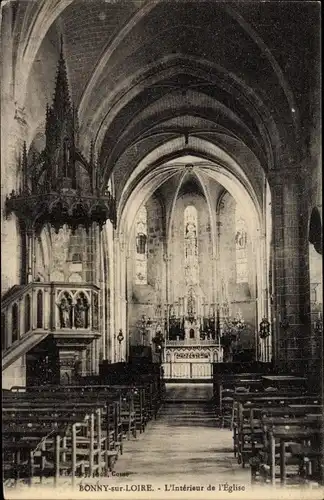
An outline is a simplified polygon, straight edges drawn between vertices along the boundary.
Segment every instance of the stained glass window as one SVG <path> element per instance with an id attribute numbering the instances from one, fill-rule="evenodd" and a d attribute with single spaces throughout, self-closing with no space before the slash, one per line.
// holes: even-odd
<path id="1" fill-rule="evenodd" d="M 140 209 L 137 215 L 135 224 L 136 224 L 136 269 L 135 284 L 147 284 L 147 211 L 145 206 L 143 205 Z"/>
<path id="2" fill-rule="evenodd" d="M 198 228 L 198 222 L 197 211 L 195 207 L 191 205 L 186 207 L 184 214 L 184 240 L 185 258 L 184 262 L 185 268 L 185 281 L 187 285 L 193 285 L 198 284 L 199 280 L 198 248 L 198 240 L 197 236 Z"/>
<path id="3" fill-rule="evenodd" d="M 247 236 L 246 223 L 244 219 L 238 214 L 236 209 L 236 229 L 235 238 L 236 260 L 236 283 L 244 283 L 248 281 L 248 272 L 247 249 Z"/>

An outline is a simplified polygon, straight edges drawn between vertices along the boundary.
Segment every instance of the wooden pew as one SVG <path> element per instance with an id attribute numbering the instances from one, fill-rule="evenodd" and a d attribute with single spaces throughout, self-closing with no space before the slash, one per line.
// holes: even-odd
<path id="1" fill-rule="evenodd" d="M 216 412 L 223 418 L 228 412 L 231 414 L 232 406 L 227 404 L 227 403 L 237 387 L 242 387 L 249 391 L 257 391 L 262 390 L 262 383 L 261 374 L 257 373 L 241 373 L 237 374 L 224 374 L 220 376 L 214 381 L 213 390 L 214 404 Z"/>
<path id="2" fill-rule="evenodd" d="M 117 391 L 111 391 L 106 388 L 94 389 L 93 387 L 88 390 L 87 388 L 76 386 L 66 386 L 62 392 L 62 386 L 53 386 L 48 392 L 44 387 L 42 391 L 42 399 L 44 399 L 44 395 L 49 394 L 50 396 L 54 394 L 56 399 L 66 401 L 66 392 L 69 392 L 69 401 L 75 406 L 80 407 L 81 403 L 82 403 L 84 407 L 93 408 L 99 404 L 100 408 L 104 406 L 106 410 L 102 413 L 103 423 L 106 427 L 106 436 L 110 439 L 109 448 L 110 450 L 119 448 L 122 454 L 122 432 L 121 409 L 121 394 Z M 31 390 L 26 394 L 25 398 L 33 399 L 35 393 Z M 39 392 L 39 388 L 37 388 L 36 393 Z"/>
<path id="3" fill-rule="evenodd" d="M 136 439 L 136 419 L 134 405 L 135 390 L 134 387 L 127 385 L 116 385 L 112 386 L 102 385 L 90 385 L 88 386 L 66 386 L 69 394 L 73 393 L 85 395 L 91 394 L 92 396 L 99 395 L 103 397 L 108 396 L 119 398 L 120 406 L 120 416 L 121 426 L 123 434 L 127 435 L 129 440 L 132 434 Z"/>
<path id="4" fill-rule="evenodd" d="M 103 399 L 108 398 L 112 398 L 117 401 L 118 399 L 120 408 L 116 411 L 116 426 L 127 428 L 128 433 L 132 432 L 136 437 L 136 425 L 133 407 L 133 390 L 128 386 L 98 386 L 92 385 L 88 386 L 73 385 L 64 386 L 64 393 L 62 393 L 62 386 L 58 386 L 28 387 L 26 394 L 31 395 L 41 393 L 43 398 L 44 391 L 59 397 L 66 398 L 66 393 L 68 393 L 70 397 L 83 397 L 99 398 Z M 116 444 L 118 441 L 122 451 L 122 435 L 119 427 L 116 430 Z M 20 390 L 20 388 L 13 388 L 13 390 Z"/>
<path id="5" fill-rule="evenodd" d="M 144 432 L 146 426 L 150 419 L 153 417 L 154 413 L 158 409 L 154 409 L 154 403 L 152 399 L 152 382 L 142 383 L 130 381 L 128 384 L 116 384 L 104 383 L 101 380 L 99 385 L 98 382 L 98 378 L 91 378 L 91 386 L 105 388 L 112 391 L 116 390 L 120 390 L 124 395 L 131 391 L 131 397 L 130 406 L 132 407 L 135 414 L 135 424 L 131 422 L 131 432 L 135 435 L 138 428 L 140 432 Z M 87 387 L 86 385 L 81 387 Z M 89 383 L 89 378 L 87 380 Z"/>
<path id="6" fill-rule="evenodd" d="M 280 484 L 285 485 L 288 478 L 297 484 L 304 483 L 308 480 L 320 481 L 321 434 L 321 415 L 317 415 L 312 417 L 292 418 L 284 422 L 282 417 L 277 418 L 263 418 L 264 434 L 264 442 L 265 444 L 263 462 L 260 467 L 260 474 L 263 482 L 269 482 L 275 486 L 277 477 L 280 480 Z M 287 473 L 287 468 L 292 465 L 297 466 L 297 470 L 289 471 L 289 476 Z M 279 473 L 276 472 L 279 465 Z"/>
<path id="7" fill-rule="evenodd" d="M 270 386 L 282 390 L 307 390 L 307 378 L 302 376 L 290 375 L 268 375 L 270 374 L 262 376 L 262 382 L 264 389 Z"/>
<path id="8" fill-rule="evenodd" d="M 74 422 L 69 414 L 67 419 L 59 424 L 50 420 L 46 422 L 40 422 L 31 418 L 12 420 L 5 422 L 2 429 L 4 440 L 3 456 L 7 477 L 13 478 L 16 481 L 23 477 L 27 479 L 30 486 L 37 474 L 42 478 L 49 475 L 54 477 L 54 485 L 57 485 L 57 479 L 65 472 L 70 473 L 73 485 L 78 470 L 84 463 L 83 458 L 79 458 L 77 442 L 78 428 L 81 423 L 79 418 Z M 71 435 L 71 445 L 70 449 L 65 449 L 62 445 L 62 440 L 69 437 Z M 70 451 L 69 459 L 62 456 Z M 52 463 L 45 460 L 49 458 L 52 458 Z M 9 456 L 5 455 L 9 450 Z M 13 463 L 9 464 L 13 458 Z"/>
<path id="9" fill-rule="evenodd" d="M 145 409 L 148 419 L 155 418 L 164 398 L 165 388 L 161 365 L 157 363 L 148 362 L 142 359 L 141 362 L 125 363 L 117 363 L 113 364 L 103 363 L 100 367 L 100 373 L 99 377 L 92 377 L 93 383 L 97 384 L 116 385 L 130 385 L 134 387 L 145 387 L 145 395 L 144 399 Z M 83 382 L 81 379 L 81 384 L 87 383 L 83 376 Z"/>
<path id="10" fill-rule="evenodd" d="M 37 399 L 33 401 L 32 394 L 25 395 L 19 392 L 12 398 L 5 396 L 4 411 L 8 416 L 6 421 L 12 420 L 13 414 L 16 422 L 21 423 L 24 434 L 28 435 L 23 425 L 26 421 L 35 434 L 32 441 L 39 440 L 35 423 L 33 419 L 37 414 L 37 420 L 42 414 L 42 422 L 49 425 L 51 431 L 61 425 L 65 425 L 65 445 L 69 444 L 65 454 L 69 456 L 73 483 L 76 473 L 76 467 L 81 466 L 91 474 L 101 473 L 103 458 L 105 469 L 111 468 L 111 457 L 118 455 L 118 450 L 113 450 L 108 446 L 107 431 L 104 437 L 102 433 L 102 413 L 104 409 L 111 411 L 111 407 L 115 407 L 115 401 L 107 402 L 107 395 L 101 402 L 96 398 L 86 397 L 87 403 L 79 394 L 75 400 L 70 397 L 67 402 L 66 395 L 58 393 L 54 395 L 45 393 L 41 403 Z M 85 431 L 78 436 L 76 424 L 81 425 L 84 420 L 88 421 Z M 82 463 L 76 461 L 78 456 L 83 456 Z M 114 414 L 107 419 L 110 422 Z"/>
<path id="11" fill-rule="evenodd" d="M 91 387 L 65 386 L 17 387 L 10 391 L 11 395 L 6 400 L 6 412 L 19 421 L 24 429 L 24 425 L 32 425 L 31 432 L 26 434 L 29 444 L 30 454 L 35 457 L 33 446 L 41 441 L 43 447 L 41 456 L 42 466 L 36 466 L 37 472 L 45 475 L 44 461 L 53 451 L 55 447 L 54 429 L 63 428 L 56 465 L 52 460 L 50 475 L 57 469 L 58 478 L 63 472 L 63 462 L 72 477 L 72 483 L 78 471 L 75 466 L 82 466 L 83 471 L 98 473 L 107 463 L 107 457 L 114 456 L 117 460 L 118 454 L 123 452 L 123 433 L 136 437 L 136 430 L 144 431 L 149 420 L 155 418 L 162 402 L 165 389 L 161 373 L 161 367 L 151 364 L 132 366 L 120 363 L 116 374 L 115 366 L 111 365 L 109 379 L 98 387 L 98 377 L 92 377 Z M 42 415 L 43 422 L 50 430 L 50 436 L 43 440 L 39 438 L 37 426 L 33 419 L 35 414 Z M 77 433 L 73 442 L 73 428 L 74 423 L 87 426 Z M 75 446 L 79 463 L 76 459 L 73 449 Z M 10 440 L 15 441 L 12 434 Z M 110 469 L 112 461 L 108 461 Z"/>
<path id="12" fill-rule="evenodd" d="M 313 413 L 309 413 L 314 406 L 301 405 L 297 408 L 291 408 L 289 404 L 284 406 L 278 406 L 262 408 L 251 408 L 250 413 L 251 438 L 252 450 L 250 461 L 251 469 L 251 479 L 252 483 L 256 482 L 258 474 L 260 474 L 260 467 L 262 462 L 262 458 L 264 454 L 265 440 L 264 433 L 265 425 L 273 423 L 291 424 L 303 421 L 310 425 L 311 419 L 318 421 L 322 418 L 322 407 L 319 403 Z"/>
<path id="13" fill-rule="evenodd" d="M 318 395 L 305 395 L 294 393 L 277 393 L 270 394 L 258 393 L 234 393 L 234 411 L 235 418 L 233 424 L 234 455 L 238 457 L 238 462 L 245 466 L 252 454 L 252 434 L 255 440 L 256 434 L 261 433 L 260 426 L 260 415 L 256 419 L 254 412 L 258 410 L 262 411 L 272 407 L 284 407 L 294 403 L 306 404 L 319 402 Z"/>

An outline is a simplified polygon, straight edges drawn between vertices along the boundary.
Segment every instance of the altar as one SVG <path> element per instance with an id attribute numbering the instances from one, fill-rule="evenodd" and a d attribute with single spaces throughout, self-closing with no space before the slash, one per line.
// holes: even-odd
<path id="1" fill-rule="evenodd" d="M 216 293 L 207 292 L 203 290 L 200 281 L 197 230 L 197 216 L 196 209 L 192 206 L 186 208 L 184 231 L 185 235 L 184 270 L 183 281 L 174 289 L 174 281 L 170 289 L 171 303 L 167 304 L 165 313 L 166 321 L 165 334 L 166 340 L 163 355 L 164 376 L 166 380 L 212 380 L 212 364 L 222 361 L 222 349 L 220 345 L 220 330 L 219 313 L 216 298 Z"/>
<path id="2" fill-rule="evenodd" d="M 222 349 L 219 342 L 219 337 L 217 315 L 215 304 L 207 305 L 201 288 L 198 283 L 187 283 L 184 296 L 179 298 L 170 308 L 167 312 L 166 340 L 163 358 L 164 377 L 168 380 L 195 380 L 197 379 L 212 380 L 212 364 L 222 360 Z"/>
<path id="3" fill-rule="evenodd" d="M 164 371 L 164 378 L 170 380 L 175 380 L 179 379 L 186 380 L 203 379 L 208 380 L 212 378 L 212 367 L 213 363 L 222 361 L 222 348 L 213 340 L 193 340 L 187 339 L 183 341 L 167 341 L 165 347 L 163 367 Z"/>

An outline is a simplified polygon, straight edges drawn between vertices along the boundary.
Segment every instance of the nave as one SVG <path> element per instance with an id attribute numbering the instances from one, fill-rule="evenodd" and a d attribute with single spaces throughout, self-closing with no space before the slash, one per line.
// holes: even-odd
<path id="1" fill-rule="evenodd" d="M 190 485 L 204 487 L 205 491 L 208 485 L 214 485 L 218 490 L 218 483 L 224 483 L 246 485 L 250 480 L 248 470 L 238 467 L 232 451 L 232 434 L 230 430 L 217 428 L 217 423 L 213 409 L 212 398 L 212 384 L 167 384 L 165 402 L 159 412 L 157 420 L 151 423 L 146 433 L 141 436 L 139 440 L 133 440 L 127 444 L 127 452 L 116 464 L 116 472 L 129 471 L 128 481 L 143 484 L 149 483 L 158 484 L 162 492 L 166 485 Z M 125 482 L 125 478 L 120 478 L 120 482 Z"/>
<path id="2" fill-rule="evenodd" d="M 35 498 L 49 491 L 59 498 L 67 498 L 65 494 L 73 494 L 73 498 L 83 491 L 94 498 L 99 494 L 110 492 L 122 498 L 129 493 L 139 493 L 145 497 L 163 498 L 178 492 L 216 494 L 252 492 L 257 488 L 271 488 L 273 493 L 277 487 L 284 487 L 287 494 L 292 488 L 307 488 L 307 493 L 318 499 L 322 493 L 321 436 L 322 408 L 320 395 L 311 393 L 305 386 L 303 377 L 267 375 L 248 373 L 215 375 L 213 383 L 174 383 L 165 385 L 157 373 L 152 372 L 122 384 L 42 387 L 42 401 L 39 388 L 16 388 L 3 392 L 4 465 L 4 483 L 7 498 L 18 498 L 23 490 L 24 498 Z M 266 379 L 271 379 L 273 387 L 269 387 Z"/>

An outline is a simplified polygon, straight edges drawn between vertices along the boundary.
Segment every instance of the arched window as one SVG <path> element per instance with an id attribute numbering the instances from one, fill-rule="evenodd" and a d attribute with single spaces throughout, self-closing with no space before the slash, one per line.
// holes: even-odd
<path id="1" fill-rule="evenodd" d="M 15 302 L 12 307 L 12 343 L 13 343 L 18 340 L 19 336 L 19 319 L 18 306 Z"/>
<path id="2" fill-rule="evenodd" d="M 247 242 L 248 240 L 245 220 L 242 218 L 236 209 L 235 213 L 236 215 L 235 220 L 236 226 L 235 239 L 236 261 L 236 283 L 244 283 L 248 282 L 248 270 L 247 247 Z"/>
<path id="3" fill-rule="evenodd" d="M 147 284 L 147 211 L 145 206 L 143 205 L 140 209 L 137 215 L 135 224 L 136 224 L 136 258 L 135 273 L 136 271 L 135 282 L 137 284 Z"/>
<path id="4" fill-rule="evenodd" d="M 43 326 L 43 293 L 40 289 L 37 294 L 37 328 L 42 328 Z"/>
<path id="5" fill-rule="evenodd" d="M 31 328 L 31 303 L 30 296 L 28 293 L 25 297 L 25 305 L 24 303 L 25 309 L 25 319 L 24 330 L 26 334 Z"/>
<path id="6" fill-rule="evenodd" d="M 191 205 L 186 207 L 184 214 L 184 261 L 185 277 L 185 281 L 187 285 L 194 285 L 198 284 L 199 280 L 198 246 L 198 220 L 197 211 L 195 207 Z"/>

